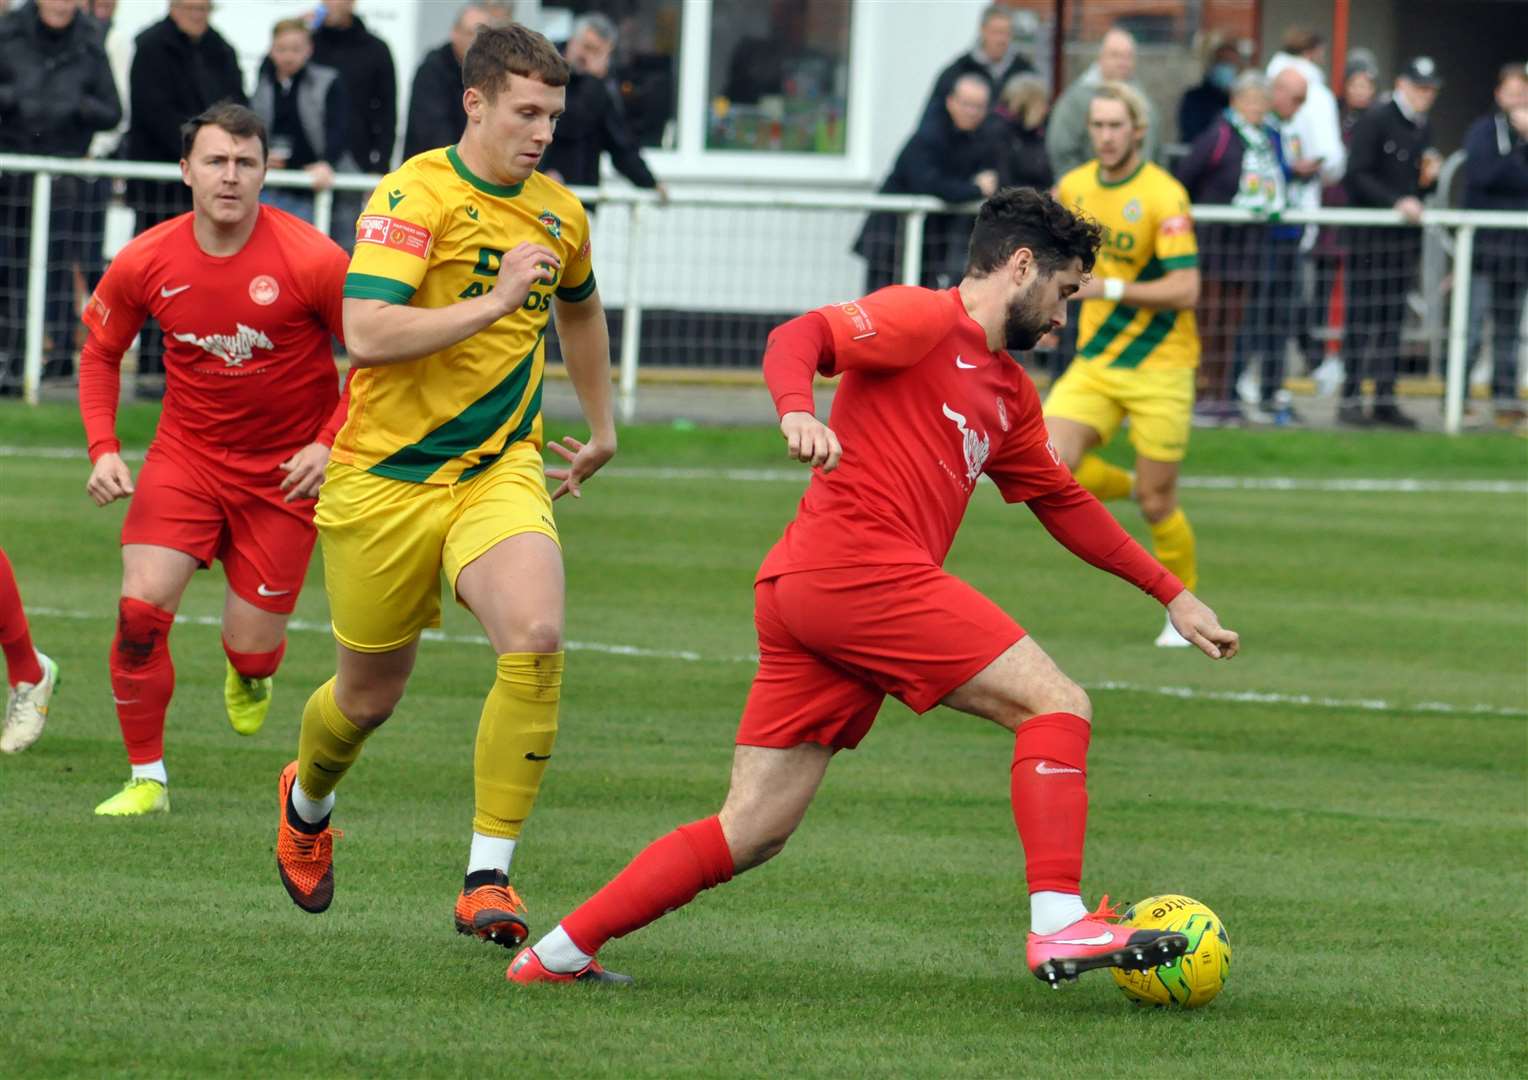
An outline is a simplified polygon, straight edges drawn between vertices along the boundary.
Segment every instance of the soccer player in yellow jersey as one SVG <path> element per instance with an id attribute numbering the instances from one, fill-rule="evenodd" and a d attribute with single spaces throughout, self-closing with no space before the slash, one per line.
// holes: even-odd
<path id="1" fill-rule="evenodd" d="M 507 878 L 514 847 L 536 797 L 556 735 L 563 660 L 564 574 L 551 501 L 579 487 L 615 453 L 608 332 L 592 274 L 586 212 L 570 191 L 535 171 L 562 111 L 569 68 L 547 39 L 520 25 L 481 29 L 463 60 L 465 132 L 458 145 L 416 155 L 381 182 L 360 220 L 343 296 L 343 328 L 354 367 L 349 414 L 333 448 L 316 512 L 338 656 L 337 675 L 311 695 L 303 713 L 298 758 L 281 773 L 277 861 L 282 881 L 295 902 L 310 913 L 326 910 L 333 896 L 331 810 L 334 788 L 399 701 L 413 666 L 422 629 L 439 623 L 442 569 L 456 599 L 480 621 L 497 656 L 497 676 L 481 712 L 474 757 L 475 811 L 467 878 L 454 910 L 457 930 L 513 948 L 527 935 L 523 907 Z M 568 466 L 543 471 L 540 408 L 546 326 L 554 312 L 569 374 L 592 432 L 589 440 L 550 444 Z M 562 482 L 549 497 L 545 475 Z"/>
<path id="2" fill-rule="evenodd" d="M 1079 483 L 1101 500 L 1134 497 L 1149 527 L 1156 557 L 1191 590 L 1198 588 L 1194 534 L 1177 498 L 1178 472 L 1189 438 L 1200 344 L 1193 310 L 1200 290 L 1197 250 L 1187 193 L 1172 176 L 1140 155 L 1149 113 L 1135 90 L 1118 82 L 1099 85 L 1089 106 L 1088 125 L 1096 159 L 1063 175 L 1056 189 L 1060 202 L 1101 222 L 1105 236 L 1092 277 L 1076 295 L 1082 301 L 1075 357 L 1046 399 L 1044 411 L 1052 443 Z M 1106 462 L 1093 451 L 1108 442 L 1126 417 L 1136 457 L 1135 475 Z M 1158 646 L 1188 646 L 1169 620 L 1155 641 Z"/>

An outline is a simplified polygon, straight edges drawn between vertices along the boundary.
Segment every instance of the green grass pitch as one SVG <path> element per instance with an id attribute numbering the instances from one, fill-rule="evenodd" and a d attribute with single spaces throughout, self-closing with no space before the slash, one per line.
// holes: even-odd
<path id="1" fill-rule="evenodd" d="M 1528 792 L 1528 444 L 1516 439 L 1281 432 L 1196 432 L 1189 477 L 1293 478 L 1298 489 L 1196 486 L 1183 496 L 1199 535 L 1204 596 L 1244 639 L 1245 655 L 1229 665 L 1151 647 L 1161 611 L 1127 585 L 1081 564 L 987 486 L 978 491 L 949 566 L 1005 605 L 1095 698 L 1086 898 L 1184 892 L 1211 904 L 1227 923 L 1236 953 L 1227 990 L 1207 1009 L 1181 1015 L 1133 1009 L 1103 972 L 1052 993 L 1023 969 L 1027 904 L 1006 789 L 1011 740 L 995 727 L 942 709 L 919 719 L 894 702 L 859 751 L 840 757 L 798 835 L 780 858 L 605 951 L 607 963 L 640 979 L 631 993 L 508 986 L 506 952 L 451 932 L 471 816 L 471 743 L 493 663 L 469 615 L 448 609 L 442 639 L 425 644 L 408 697 L 338 792 L 337 900 L 320 918 L 292 906 L 273 869 L 275 775 L 294 754 L 300 703 L 333 670 L 320 565 L 315 558 L 266 730 L 250 740 L 232 734 L 221 711 L 220 572 L 197 575 L 172 640 L 178 682 L 166 739 L 174 812 L 149 821 L 98 821 L 90 813 L 127 775 L 105 673 L 120 566 L 115 541 L 123 507 L 96 510 L 83 495 L 86 461 L 49 450 L 84 446 L 72 409 L 4 407 L 0 421 L 0 540 L 15 565 L 39 645 L 62 662 L 64 681 L 42 741 L 0 766 L 0 1072 L 7 1076 L 1192 1076 L 1196 1077 L 1495 1076 L 1525 1075 Z M 751 574 L 792 511 L 802 483 L 770 429 L 628 429 L 613 468 L 560 508 L 570 592 L 562 736 L 513 873 L 539 934 L 657 835 L 715 810 L 725 790 L 732 734 L 752 670 Z M 1339 477 L 1440 482 L 1420 492 L 1309 489 Z M 120 420 L 129 448 L 145 445 L 154 413 L 131 407 Z"/>

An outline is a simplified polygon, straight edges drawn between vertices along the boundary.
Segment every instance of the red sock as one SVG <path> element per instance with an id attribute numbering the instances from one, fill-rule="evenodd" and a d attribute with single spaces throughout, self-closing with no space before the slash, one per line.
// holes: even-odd
<path id="1" fill-rule="evenodd" d="M 265 678 L 274 674 L 282 660 L 287 645 L 284 639 L 275 650 L 264 653 L 245 653 L 232 650 L 225 637 L 222 642 L 225 653 L 236 672 L 244 678 Z"/>
<path id="2" fill-rule="evenodd" d="M 622 872 L 560 923 L 578 949 L 592 956 L 611 938 L 624 936 L 691 901 L 700 891 L 730 880 L 735 866 L 718 818 L 714 816 L 683 826 L 653 842 L 633 859 Z"/>
<path id="3" fill-rule="evenodd" d="M 0 548 L 0 648 L 3 652 L 7 663 L 9 685 L 14 687 L 20 683 L 41 683 L 44 676 L 30 637 L 29 628 L 12 568 L 4 552 Z"/>
<path id="4" fill-rule="evenodd" d="M 168 635 L 173 622 L 173 614 L 138 599 L 123 597 L 120 602 L 117 633 L 113 640 L 109 662 L 112 689 L 124 741 L 131 764 L 146 764 L 162 759 L 165 714 L 174 689 L 174 670 L 168 646 Z"/>
<path id="5" fill-rule="evenodd" d="M 1024 850 L 1029 891 L 1079 892 L 1086 830 L 1087 802 L 1085 771 L 1091 724 L 1076 714 L 1061 712 L 1037 715 L 1018 727 L 1011 773 L 1011 795 L 1014 817 Z"/>

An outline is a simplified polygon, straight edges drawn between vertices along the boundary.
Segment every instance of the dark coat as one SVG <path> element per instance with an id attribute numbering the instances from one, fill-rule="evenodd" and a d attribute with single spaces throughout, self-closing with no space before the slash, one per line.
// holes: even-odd
<path id="1" fill-rule="evenodd" d="M 967 51 L 946 66 L 937 76 L 923 114 L 924 120 L 944 111 L 943 103 L 960 77 L 967 74 L 979 75 L 989 86 L 992 101 L 996 102 L 1000 91 L 1010 78 L 1016 75 L 1035 72 L 1034 65 L 1021 53 L 1015 52 L 1012 59 L 995 81 L 985 65 L 979 62 Z"/>
<path id="2" fill-rule="evenodd" d="M 1194 140 L 1187 155 L 1172 169 L 1175 176 L 1187 191 L 1192 202 L 1221 205 L 1231 203 L 1240 186 L 1244 144 L 1230 122 L 1222 116 L 1217 119 Z"/>
<path id="3" fill-rule="evenodd" d="M 460 65 L 449 42 L 426 54 L 415 74 L 411 91 L 404 143 L 403 156 L 407 159 L 425 151 L 456 144 L 464 132 L 467 118 L 462 102 L 464 90 Z"/>
<path id="4" fill-rule="evenodd" d="M 242 76 L 235 51 L 211 28 L 197 41 L 188 38 L 168 17 L 137 35 L 129 77 L 131 125 L 126 137 L 127 156 L 130 160 L 173 162 L 182 158 L 181 124 L 214 104 L 226 100 L 247 105 Z"/>
<path id="5" fill-rule="evenodd" d="M 596 185 L 599 179 L 600 153 L 608 152 L 616 169 L 639 188 L 655 188 L 657 181 L 640 155 L 637 142 L 621 110 L 602 80 L 574 71 L 567 86 L 565 111 L 558 121 L 553 142 L 544 155 L 539 169 L 558 172 L 565 184 Z"/>
<path id="6" fill-rule="evenodd" d="M 1181 99 L 1178 114 L 1179 138 L 1182 142 L 1192 143 L 1219 118 L 1230 102 L 1229 93 L 1216 86 L 1207 76 L 1202 82 L 1186 91 Z"/>
<path id="7" fill-rule="evenodd" d="M 1464 205 L 1470 209 L 1528 212 L 1528 142 L 1514 130 L 1506 116 L 1498 110 L 1476 120 L 1467 131 L 1464 143 L 1466 155 Z M 1476 249 L 1486 258 L 1505 256 L 1520 260 L 1528 249 L 1528 230 L 1481 230 L 1476 237 Z"/>
<path id="8" fill-rule="evenodd" d="M 390 50 L 383 40 L 370 32 L 359 17 L 355 17 L 350 26 L 342 28 L 324 24 L 314 32 L 314 62 L 339 70 L 349 98 L 349 148 L 358 168 L 365 172 L 384 173 L 390 169 L 397 132 L 396 72 Z"/>
<path id="9" fill-rule="evenodd" d="M 1023 186 L 1047 190 L 1056 182 L 1045 146 L 1045 127 L 1043 121 L 1038 127 L 1028 128 L 1018 118 L 1009 116 L 999 108 L 987 121 L 986 129 L 997 144 L 1000 180 L 1003 186 Z"/>
<path id="10" fill-rule="evenodd" d="M 349 151 L 348 126 L 351 112 L 349 99 L 342 76 L 336 69 L 310 61 L 293 77 L 290 95 L 283 96 L 271 61 L 267 58 L 261 66 L 251 107 L 264 121 L 272 141 L 279 132 L 293 138 L 293 153 L 283 167 L 296 170 L 322 160 L 334 168 L 347 171 L 355 167 Z"/>
<path id="11" fill-rule="evenodd" d="M 79 13 L 61 33 L 43 26 L 34 6 L 29 6 L 0 17 L 0 152 L 83 158 L 95 132 L 113 128 L 121 121 L 121 105 L 101 38 L 99 23 Z"/>
<path id="12" fill-rule="evenodd" d="M 1430 145 L 1431 135 L 1428 123 L 1414 124 L 1405 118 L 1394 100 L 1389 100 L 1370 109 L 1359 118 L 1352 134 L 1344 186 L 1354 207 L 1390 208 L 1403 197 L 1425 194 L 1419 183 L 1422 154 Z"/>

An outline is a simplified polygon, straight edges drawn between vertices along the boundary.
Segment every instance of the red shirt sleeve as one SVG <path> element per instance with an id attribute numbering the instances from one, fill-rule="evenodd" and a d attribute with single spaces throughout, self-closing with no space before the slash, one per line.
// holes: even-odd
<path id="1" fill-rule="evenodd" d="M 779 417 L 794 411 L 816 412 L 812 386 L 815 373 L 832 371 L 833 341 L 828 324 L 820 314 L 814 311 L 797 317 L 775 328 L 767 340 L 763 362 L 763 374 L 774 401 Z"/>
<path id="2" fill-rule="evenodd" d="M 347 417 L 350 398 L 350 386 L 356 370 L 353 366 L 347 372 L 342 385 L 340 397 L 335 409 L 314 440 L 332 449 L 335 440 Z"/>
<path id="3" fill-rule="evenodd" d="M 82 319 L 90 331 L 79 361 L 79 400 L 82 419 L 86 433 L 89 457 L 93 463 L 103 454 L 120 452 L 120 444 L 115 435 L 115 420 L 120 390 L 120 367 L 123 354 L 137 336 L 148 314 L 139 291 L 141 255 L 130 244 L 112 262 L 86 305 Z"/>
<path id="4" fill-rule="evenodd" d="M 1165 605 L 1185 589 L 1183 584 L 1133 539 L 1095 497 L 1072 480 L 1065 488 L 1029 499 L 1028 506 L 1052 536 L 1083 560 L 1130 582 Z"/>

